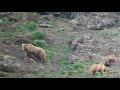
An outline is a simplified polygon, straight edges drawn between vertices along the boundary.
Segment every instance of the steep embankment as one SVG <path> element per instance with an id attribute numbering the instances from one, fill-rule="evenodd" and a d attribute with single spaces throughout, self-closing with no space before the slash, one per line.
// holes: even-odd
<path id="1" fill-rule="evenodd" d="M 118 61 L 114 65 L 110 67 L 109 71 L 104 74 L 105 75 L 100 75 L 100 73 L 96 73 L 96 75 L 92 77 L 99 77 L 97 78 L 104 77 L 108 78 L 113 77 L 118 77 L 120 76 L 119 69 L 120 65 L 119 64 L 119 42 L 120 30 L 119 25 L 120 27 L 119 21 L 120 23 L 119 17 L 120 17 L 119 13 L 101 13 L 103 12 L 95 13 L 96 12 L 88 13 L 76 13 L 68 12 L 64 13 L 58 12 L 49 13 L 49 12 L 37 14 L 35 13 L 24 13 L 20 12 L 22 13 L 10 13 L 10 15 L 5 16 L 7 15 L 2 14 L 1 20 L 2 20 L 1 24 L 0 37 L 0 56 L 1 54 L 0 63 L 0 71 L 1 69 L 0 76 L 3 77 L 28 77 L 26 78 L 33 77 L 52 77 L 56 78 L 60 77 L 64 78 L 66 77 L 73 78 L 71 77 L 82 78 L 89 78 L 88 72 L 89 68 L 92 64 L 99 63 L 104 63 L 104 59 L 103 61 L 102 58 L 112 51 L 116 51 L 118 55 L 117 57 Z M 21 50 L 21 43 L 27 43 L 32 41 L 35 45 L 43 47 L 46 50 L 47 54 L 47 61 L 45 65 L 43 65 L 32 59 L 27 57 L 25 52 Z M 4 20 L 3 17 L 7 17 Z M 22 18 L 19 17 L 22 16 Z"/>

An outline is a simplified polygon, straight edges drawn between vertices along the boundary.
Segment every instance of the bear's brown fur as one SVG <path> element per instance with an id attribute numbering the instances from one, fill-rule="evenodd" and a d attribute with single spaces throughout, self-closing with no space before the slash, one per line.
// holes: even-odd
<path id="1" fill-rule="evenodd" d="M 39 47 L 32 45 L 34 44 L 28 43 L 30 44 L 22 44 L 22 50 L 25 50 L 27 52 L 27 56 L 31 57 L 33 55 L 41 61 L 41 63 L 45 63 L 46 59 L 46 54 L 45 50 Z"/>
<path id="2" fill-rule="evenodd" d="M 107 69 L 107 68 L 104 64 L 100 63 L 101 64 L 95 64 L 90 67 L 89 72 L 90 75 L 94 75 L 96 72 L 100 72 L 102 75 L 104 71 L 105 72 Z"/>
<path id="3" fill-rule="evenodd" d="M 104 65 L 108 67 L 109 66 L 113 65 L 115 62 L 116 60 L 117 62 L 116 54 L 113 53 L 109 55 L 105 58 L 105 64 Z"/>

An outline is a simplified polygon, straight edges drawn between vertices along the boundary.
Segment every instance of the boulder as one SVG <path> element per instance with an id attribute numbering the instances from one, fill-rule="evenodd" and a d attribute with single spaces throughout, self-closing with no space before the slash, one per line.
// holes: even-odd
<path id="1" fill-rule="evenodd" d="M 77 24 L 79 26 L 80 25 L 92 30 L 103 30 L 103 29 L 112 27 L 116 25 L 116 26 L 120 26 L 120 24 L 117 23 L 120 21 L 119 18 L 120 17 L 118 12 L 118 14 L 110 12 L 98 12 L 100 13 L 96 12 L 91 12 L 89 13 L 79 13 L 76 17 L 76 18 L 70 21 L 74 24 Z"/>
<path id="2" fill-rule="evenodd" d="M 24 33 L 26 34 L 21 34 L 17 36 L 16 36 L 15 40 L 15 44 L 28 43 L 33 43 L 34 39 L 32 34 L 30 33 Z"/>

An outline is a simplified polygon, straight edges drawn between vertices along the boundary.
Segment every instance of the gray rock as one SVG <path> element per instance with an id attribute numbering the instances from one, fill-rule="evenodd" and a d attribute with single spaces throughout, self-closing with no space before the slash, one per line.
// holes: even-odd
<path id="1" fill-rule="evenodd" d="M 100 13 L 95 12 L 85 13 L 87 12 L 83 13 L 78 13 L 78 16 L 74 19 L 70 21 L 79 26 L 80 25 L 85 27 L 89 29 L 96 30 L 102 30 L 106 28 L 115 27 L 113 26 L 119 27 L 120 26 L 119 21 L 120 21 L 119 18 L 120 17 L 119 13 L 116 13 L 112 12 L 114 13 L 110 12 L 98 12 Z"/>
<path id="2" fill-rule="evenodd" d="M 39 24 L 40 27 L 52 28 L 52 25 L 48 24 Z"/>
<path id="3" fill-rule="evenodd" d="M 26 34 L 21 34 L 17 36 L 16 35 L 15 42 L 16 44 L 27 43 L 33 43 L 34 39 L 31 33 L 24 33 Z"/>

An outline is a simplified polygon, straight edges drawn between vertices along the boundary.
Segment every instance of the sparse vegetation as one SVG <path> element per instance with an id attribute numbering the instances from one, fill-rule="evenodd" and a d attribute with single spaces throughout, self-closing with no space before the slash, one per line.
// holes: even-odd
<path id="1" fill-rule="evenodd" d="M 46 38 L 47 34 L 44 32 L 34 32 L 33 35 L 34 39 L 43 40 Z"/>
<path id="2" fill-rule="evenodd" d="M 24 33 L 31 32 L 31 31 L 36 31 L 38 27 L 37 27 L 37 23 L 34 22 L 30 22 L 26 24 L 20 24 L 16 27 L 16 30 L 12 30 L 13 31 L 10 30 L 6 32 L 0 32 L 1 35 L 2 35 L 2 37 L 4 37 L 4 39 L 9 40 L 11 41 L 14 42 L 15 36 L 19 35 L 19 34 L 24 34 Z M 4 22 L 7 22 L 9 20 L 8 18 L 5 18 L 5 20 L 8 20 Z M 4 18 L 3 19 L 4 20 Z M 7 23 L 6 23 L 7 24 Z"/>
<path id="3" fill-rule="evenodd" d="M 10 18 L 4 17 L 2 18 L 0 18 L 0 24 L 7 24 L 11 22 L 9 19 Z"/>
<path id="4" fill-rule="evenodd" d="M 1 41 L 5 41 L 9 40 L 10 42 L 14 42 L 14 40 L 15 34 L 12 32 L 0 32 L 1 40 Z"/>
<path id="5" fill-rule="evenodd" d="M 34 44 L 39 47 L 43 48 L 47 46 L 47 44 L 45 40 L 35 40 L 35 43 Z"/>
<path id="6" fill-rule="evenodd" d="M 110 37 L 108 38 L 116 37 L 120 37 L 120 31 L 118 30 L 110 29 L 112 30 L 107 31 L 109 30 L 102 31 L 97 34 L 100 35 L 102 37 Z"/>
<path id="7" fill-rule="evenodd" d="M 28 22 L 30 23 L 22 24 L 18 25 L 17 28 L 18 31 L 23 32 L 29 31 L 30 32 L 36 31 L 38 28 L 38 24 L 35 22 Z"/>
<path id="8" fill-rule="evenodd" d="M 37 30 L 38 26 L 39 25 L 35 22 L 30 22 L 26 24 L 26 27 L 30 32 L 33 31 Z"/>
<path id="9" fill-rule="evenodd" d="M 48 59 L 50 59 L 54 56 L 55 52 L 51 50 L 48 50 L 46 49 Z"/>

